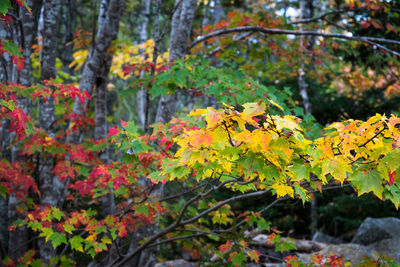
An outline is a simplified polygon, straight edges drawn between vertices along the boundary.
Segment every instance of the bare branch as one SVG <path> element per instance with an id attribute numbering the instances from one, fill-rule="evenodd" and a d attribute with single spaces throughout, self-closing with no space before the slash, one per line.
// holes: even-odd
<path id="1" fill-rule="evenodd" d="M 396 40 L 375 37 L 359 36 L 352 36 L 344 34 L 337 34 L 314 31 L 291 30 L 281 29 L 267 28 L 259 26 L 243 26 L 241 27 L 236 27 L 227 29 L 223 29 L 198 37 L 189 45 L 189 49 L 191 49 L 197 45 L 207 40 L 218 36 L 241 32 L 256 32 L 265 34 L 276 35 L 284 35 L 307 36 L 318 36 L 326 38 L 333 38 L 349 40 L 361 42 L 371 45 L 371 42 L 378 43 L 393 44 L 400 45 L 400 41 Z M 391 52 L 392 50 L 385 49 L 386 51 Z M 379 48 L 384 48 L 381 44 Z"/>
<path id="2" fill-rule="evenodd" d="M 290 22 L 287 24 L 303 24 L 312 22 L 324 19 L 325 17 L 330 15 L 343 13 L 348 12 L 354 12 L 354 10 L 342 9 L 338 9 L 340 10 L 334 10 L 323 13 L 318 16 L 311 18 L 304 19 Z"/>

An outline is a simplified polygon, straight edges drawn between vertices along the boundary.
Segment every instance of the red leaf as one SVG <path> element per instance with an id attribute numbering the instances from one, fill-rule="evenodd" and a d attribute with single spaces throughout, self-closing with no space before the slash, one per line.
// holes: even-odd
<path id="1" fill-rule="evenodd" d="M 69 161 L 59 161 L 53 170 L 53 171 L 59 178 L 61 182 L 69 177 L 73 179 L 75 178 L 75 174 L 73 169 Z"/>
<path id="2" fill-rule="evenodd" d="M 389 179 L 389 185 L 393 185 L 397 177 L 397 171 L 395 170 L 392 172 L 389 171 L 388 173 Z"/>
<path id="3" fill-rule="evenodd" d="M 361 23 L 362 28 L 365 29 L 369 27 L 370 27 L 371 24 L 368 22 L 364 20 L 362 20 Z"/>
<path id="4" fill-rule="evenodd" d="M 121 120 L 121 126 L 125 128 L 128 124 L 128 122 Z"/>
<path id="5" fill-rule="evenodd" d="M 226 243 L 219 246 L 218 249 L 223 253 L 227 252 L 232 247 L 232 243 L 229 239 Z"/>
<path id="6" fill-rule="evenodd" d="M 107 135 L 107 139 L 108 138 L 115 135 L 119 134 L 119 128 L 118 130 L 117 126 L 115 126 L 109 129 L 109 134 Z"/>
<path id="7" fill-rule="evenodd" d="M 24 61 L 25 61 L 23 57 L 20 57 L 12 56 L 12 64 L 16 65 L 18 70 L 19 73 L 24 67 Z"/>

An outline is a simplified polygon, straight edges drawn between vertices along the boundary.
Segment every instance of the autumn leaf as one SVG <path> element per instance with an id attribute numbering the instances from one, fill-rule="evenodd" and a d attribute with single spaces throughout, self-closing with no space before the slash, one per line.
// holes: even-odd
<path id="1" fill-rule="evenodd" d="M 271 188 L 275 189 L 278 198 L 281 197 L 288 195 L 293 198 L 294 196 L 294 189 L 292 187 L 278 182 L 272 185 L 271 184 Z"/>
<path id="2" fill-rule="evenodd" d="M 259 258 L 261 254 L 256 250 L 251 250 L 247 252 L 247 254 L 250 258 L 250 260 L 255 262 L 258 263 L 259 263 Z"/>
<path id="3" fill-rule="evenodd" d="M 383 190 L 382 185 L 382 179 L 380 176 L 379 172 L 376 170 L 358 170 L 352 174 L 349 175 L 349 180 L 358 191 L 358 196 L 359 196 L 366 193 L 372 192 L 381 199 L 382 199 L 382 194 Z"/>
<path id="4" fill-rule="evenodd" d="M 266 104 L 263 102 L 260 102 L 256 103 L 247 103 L 243 105 L 244 109 L 242 113 L 240 115 L 243 119 L 245 121 L 248 123 L 252 124 L 256 124 L 254 120 L 253 121 L 253 117 L 264 114 L 266 108 Z"/>
<path id="5" fill-rule="evenodd" d="M 222 253 L 224 253 L 231 249 L 231 248 L 233 244 L 229 239 L 225 244 L 220 245 L 218 248 Z"/>
<path id="6" fill-rule="evenodd" d="M 72 249 L 74 249 L 78 251 L 83 252 L 83 245 L 82 243 L 86 240 L 84 239 L 80 236 L 74 235 L 69 241 L 70 244 Z"/>
<path id="7" fill-rule="evenodd" d="M 115 126 L 111 128 L 110 127 L 109 132 L 106 138 L 108 138 L 116 135 L 119 134 L 119 128 L 118 130 L 117 126 Z"/>

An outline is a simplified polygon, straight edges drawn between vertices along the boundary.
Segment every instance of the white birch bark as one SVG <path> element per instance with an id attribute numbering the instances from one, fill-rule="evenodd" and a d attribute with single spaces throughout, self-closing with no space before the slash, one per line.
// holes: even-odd
<path id="1" fill-rule="evenodd" d="M 148 103 L 147 102 L 147 90 L 144 88 L 137 93 L 136 98 L 136 102 L 138 118 L 139 126 L 144 130 L 146 130 L 147 126 L 147 113 L 146 111 Z M 148 40 L 147 27 L 148 29 L 149 18 L 150 14 L 151 0 L 142 0 L 141 5 L 143 12 L 140 19 L 141 21 L 139 32 L 139 43 L 143 43 L 147 41 Z M 143 73 L 141 73 L 142 77 Z"/>
<path id="2" fill-rule="evenodd" d="M 21 22 L 18 36 L 16 42 L 22 49 L 23 54 L 25 61 L 25 68 L 20 71 L 19 76 L 19 82 L 26 86 L 31 86 L 31 60 L 32 46 L 36 31 L 36 25 L 34 16 L 30 14 L 26 8 L 19 8 L 18 13 L 18 17 Z M 8 239 L 8 255 L 15 260 L 21 257 L 28 249 L 28 242 L 29 236 L 26 227 L 22 227 L 10 232 Z M 18 204 L 18 200 L 14 194 L 10 194 L 8 201 L 8 219 L 8 226 L 14 221 L 18 219 L 22 219 L 21 215 L 15 211 Z M 29 99 L 22 97 L 18 97 L 19 107 L 23 109 L 26 114 L 30 114 L 30 103 Z M 19 156 L 20 150 L 16 144 L 11 150 L 11 161 L 23 161 L 24 159 Z M 26 4 L 34 10 L 37 8 L 34 4 L 32 0 L 27 0 Z M 3 225 L 7 226 L 7 223 Z"/>
<path id="3" fill-rule="evenodd" d="M 176 59 L 184 57 L 186 55 L 188 47 L 188 42 L 195 13 L 197 6 L 197 0 L 176 0 L 176 4 L 180 3 L 179 7 L 176 9 L 172 19 L 170 41 L 170 51 L 169 53 L 171 62 Z M 175 114 L 178 100 L 178 91 L 174 94 L 169 94 L 160 98 L 156 115 L 155 122 L 169 122 L 173 115 Z"/>
<path id="4" fill-rule="evenodd" d="M 102 62 L 107 54 L 107 50 L 110 46 L 112 41 L 116 40 L 118 33 L 121 14 L 125 1 L 123 0 L 110 0 L 104 17 L 99 26 L 97 32 L 97 39 L 93 49 L 86 61 L 80 81 L 79 88 L 81 92 L 87 91 L 90 95 L 94 86 L 96 78 L 100 70 Z M 79 114 L 83 114 L 83 107 L 77 98 L 74 103 L 73 112 Z M 78 143 L 80 138 L 80 133 L 68 135 L 67 142 L 74 143 Z M 105 13 L 101 13 L 102 17 Z M 87 106 L 87 100 L 85 104 Z"/>
<path id="5" fill-rule="evenodd" d="M 303 61 L 298 71 L 298 82 L 300 94 L 301 98 L 302 97 L 304 109 L 305 109 L 305 114 L 311 114 L 312 108 L 309 98 L 307 89 L 308 85 L 306 81 L 306 76 L 305 65 Z M 314 9 L 313 0 L 300 0 L 300 5 L 301 19 L 313 18 L 314 14 Z M 315 234 L 318 223 L 317 216 L 317 205 L 318 207 L 317 200 L 314 193 L 311 202 L 310 210 L 311 228 L 311 237 Z M 301 45 L 304 52 L 305 57 L 309 56 L 309 52 L 312 47 L 314 42 L 314 38 L 307 42 L 307 36 L 301 39 Z M 303 29 L 303 27 L 300 28 Z"/>

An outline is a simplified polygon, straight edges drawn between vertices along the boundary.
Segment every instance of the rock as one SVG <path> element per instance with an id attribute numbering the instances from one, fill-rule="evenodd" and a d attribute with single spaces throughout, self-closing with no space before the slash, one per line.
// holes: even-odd
<path id="1" fill-rule="evenodd" d="M 384 218 L 372 218 L 368 217 L 360 226 L 356 233 L 351 242 L 354 243 L 366 245 L 369 245 L 378 241 L 390 238 L 397 239 L 395 238 L 400 238 L 400 219 L 392 217 Z"/>
<path id="2" fill-rule="evenodd" d="M 325 234 L 321 232 L 316 232 L 313 237 L 312 240 L 313 241 L 330 244 L 340 244 L 344 242 L 341 239 L 333 237 L 329 235 Z"/>
<path id="3" fill-rule="evenodd" d="M 307 264 L 311 264 L 311 259 L 312 255 L 317 254 L 324 255 L 322 256 L 329 257 L 333 253 L 340 257 L 344 257 L 344 263 L 349 262 L 351 263 L 351 266 L 358 266 L 364 259 L 362 257 L 367 256 L 375 259 L 374 254 L 377 252 L 373 249 L 359 244 L 353 244 L 349 243 L 351 244 L 329 245 L 320 251 L 316 253 L 310 254 L 298 254 L 299 258 L 303 263 Z"/>
<path id="4" fill-rule="evenodd" d="M 398 263 L 400 263 L 400 238 L 389 238 L 391 239 L 386 239 L 373 243 L 368 246 L 368 248 L 373 249 L 380 253 L 382 253 L 392 258 Z"/>
<path id="5" fill-rule="evenodd" d="M 177 259 L 179 260 L 173 260 L 155 264 L 154 267 L 195 267 L 195 263 L 189 262 L 182 259 Z"/>

